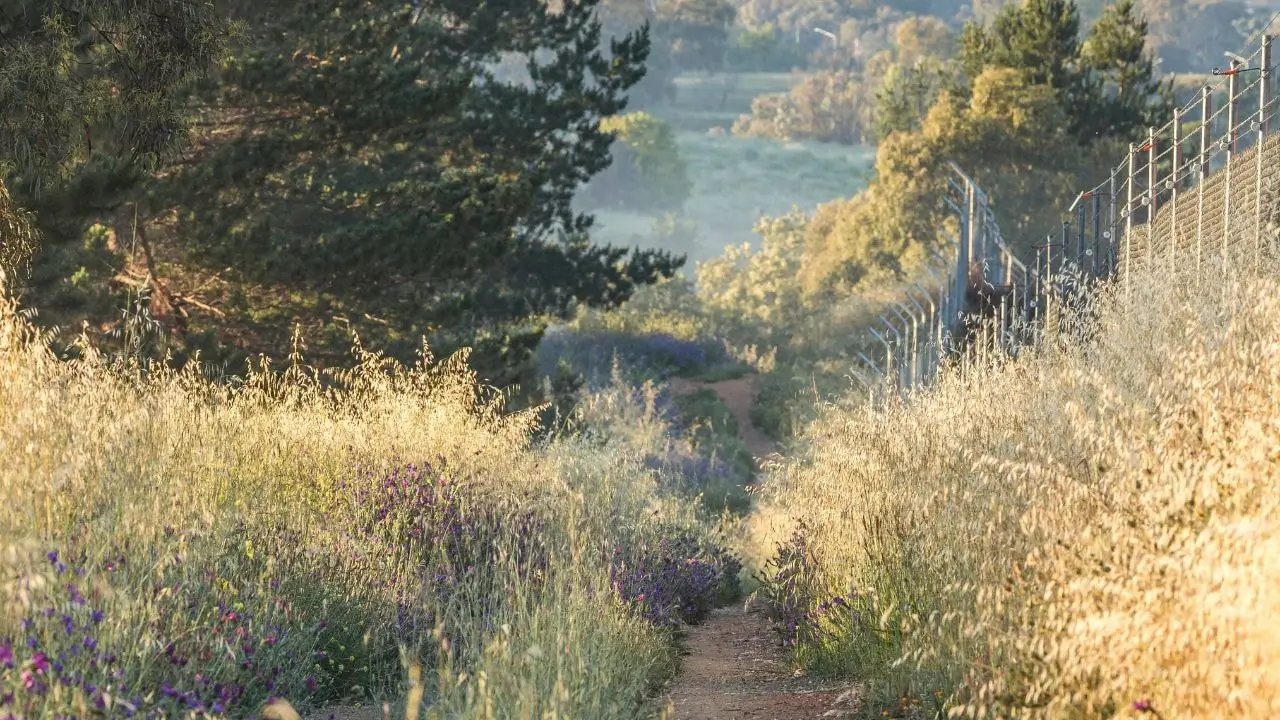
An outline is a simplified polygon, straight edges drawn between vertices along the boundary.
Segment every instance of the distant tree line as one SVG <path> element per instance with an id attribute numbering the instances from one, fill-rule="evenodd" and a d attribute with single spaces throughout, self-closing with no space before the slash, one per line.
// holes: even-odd
<path id="1" fill-rule="evenodd" d="M 968 21 L 957 36 L 954 56 L 891 65 L 880 88 L 874 116 L 879 144 L 874 179 L 866 190 L 850 199 L 821 207 L 808 228 L 801 277 L 809 293 L 838 292 L 872 280 L 911 273 L 945 239 L 940 231 L 948 221 L 942 202 L 948 161 L 957 162 L 976 178 L 991 197 L 1005 236 L 1024 252 L 1055 225 L 1067 202 L 1088 183 L 1096 182 L 1120 149 L 1150 123 L 1159 123 L 1170 115 L 1171 84 L 1159 80 L 1146 40 L 1148 25 L 1131 0 L 1112 3 L 1086 31 L 1073 0 L 1025 0 L 1000 10 L 988 21 Z"/>

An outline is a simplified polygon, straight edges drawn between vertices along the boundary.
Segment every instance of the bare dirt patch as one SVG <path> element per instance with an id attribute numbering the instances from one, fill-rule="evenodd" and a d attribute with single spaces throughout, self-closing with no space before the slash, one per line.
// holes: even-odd
<path id="1" fill-rule="evenodd" d="M 705 623 L 689 630 L 686 644 L 688 655 L 683 659 L 681 671 L 658 700 L 661 706 L 660 717 L 671 720 L 729 720 L 735 718 L 749 718 L 753 720 L 791 720 L 851 717 L 859 702 L 858 692 L 847 684 L 838 686 L 819 682 L 795 673 L 787 661 L 786 654 L 762 613 L 739 606 L 716 610 Z"/>
<path id="2" fill-rule="evenodd" d="M 746 375 L 738 378 L 714 382 L 695 381 L 684 378 L 674 378 L 669 381 L 670 388 L 675 395 L 685 395 L 704 388 L 713 391 L 730 410 L 739 428 L 739 433 L 747 448 L 759 461 L 768 457 L 777 450 L 775 441 L 756 425 L 751 418 L 751 408 L 756 389 L 756 375 Z"/>

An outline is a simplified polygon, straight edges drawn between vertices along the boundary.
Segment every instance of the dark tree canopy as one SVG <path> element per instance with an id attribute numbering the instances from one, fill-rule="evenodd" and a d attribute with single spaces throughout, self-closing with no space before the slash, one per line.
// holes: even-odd
<path id="1" fill-rule="evenodd" d="M 86 217 L 114 206 L 185 137 L 188 128 L 184 111 L 185 87 L 211 69 L 224 50 L 232 28 L 208 3 L 174 0 L 7 0 L 0 2 L 0 271 L 25 266 L 35 248 L 36 228 L 77 231 Z M 44 210 L 33 217 L 22 207 Z"/>
<path id="2" fill-rule="evenodd" d="M 723 66 L 729 45 L 729 31 L 735 16 L 734 7 L 723 0 L 681 0 L 668 18 L 663 18 L 656 25 L 654 30 L 669 40 L 673 61 L 682 68 L 689 70 L 716 71 Z"/>
<path id="3" fill-rule="evenodd" d="M 603 45 L 595 0 L 576 0 L 551 8 L 542 0 L 391 2 L 248 2 L 242 7 L 252 29 L 206 100 L 208 121 L 228 129 L 229 138 L 207 141 L 189 164 L 157 187 L 150 210 L 179 209 L 181 232 L 196 241 L 194 259 L 211 267 L 229 266 L 253 282 L 285 282 L 357 301 L 410 336 L 436 328 L 492 327 L 537 315 L 565 313 L 577 302 L 608 306 L 624 300 L 636 286 L 673 274 L 683 261 L 669 255 L 593 246 L 586 237 L 593 218 L 573 212 L 571 200 L 582 183 L 609 165 L 612 135 L 600 128 L 601 120 L 626 108 L 626 94 L 642 77 L 649 44 L 647 27 Z M 514 58 L 524 64 L 523 78 L 503 79 L 497 65 L 511 66 Z"/>
<path id="4" fill-rule="evenodd" d="M 416 345 L 421 334 L 446 335 L 445 348 L 489 336 L 502 348 L 529 349 L 541 318 L 569 313 L 580 303 L 605 307 L 626 300 L 637 286 L 674 274 L 683 258 L 593 245 L 588 237 L 593 218 L 574 212 L 570 202 L 582 183 L 608 166 L 613 135 L 601 129 L 601 120 L 624 111 L 629 91 L 643 78 L 650 45 L 647 28 L 603 42 L 596 0 L 393 1 L 175 0 L 0 1 L 0 167 L 17 203 L 33 210 L 44 234 L 42 279 L 66 289 L 62 274 L 75 271 L 87 224 L 116 221 L 122 202 L 136 203 L 140 225 L 162 226 L 170 260 L 238 287 L 276 288 L 282 297 L 307 298 L 376 320 L 388 329 L 386 339 Z M 19 217 L 5 212 L 0 229 Z"/>
<path id="5" fill-rule="evenodd" d="M 1096 138 L 1131 137 L 1140 128 L 1167 115 L 1172 91 L 1156 80 L 1154 65 L 1146 48 L 1148 24 L 1138 15 L 1131 0 L 1123 0 L 1105 9 L 1096 23 L 1082 37 L 1080 15 L 1074 0 L 1024 0 L 1002 8 L 989 26 L 968 22 L 961 36 L 959 63 L 965 75 L 972 80 L 988 67 L 1009 68 L 1022 72 L 1030 84 L 1050 87 L 1057 96 L 1069 120 L 1073 133 L 1086 144 Z"/>
<path id="6" fill-rule="evenodd" d="M 1137 13 L 1134 0 L 1119 0 L 1104 9 L 1082 45 L 1080 55 L 1082 67 L 1087 68 L 1088 97 L 1101 99 L 1099 106 L 1081 129 L 1099 135 L 1133 137 L 1144 127 L 1162 125 L 1170 119 L 1169 111 L 1172 104 L 1172 87 L 1156 80 L 1155 63 L 1147 47 L 1149 23 Z"/>
<path id="7" fill-rule="evenodd" d="M 92 152 L 153 165 L 186 132 L 182 88 L 209 69 L 223 51 L 230 26 L 215 11 L 212 3 L 177 0 L 6 0 L 0 4 L 0 177 L 16 178 L 32 195 L 78 172 Z"/>

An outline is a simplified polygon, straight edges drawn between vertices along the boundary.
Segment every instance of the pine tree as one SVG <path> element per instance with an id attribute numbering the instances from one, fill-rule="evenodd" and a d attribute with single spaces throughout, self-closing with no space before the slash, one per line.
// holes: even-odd
<path id="1" fill-rule="evenodd" d="M 230 27 L 209 3 L 180 0 L 10 0 L 0 5 L 0 174 L 36 196 L 81 170 L 91 154 L 111 155 L 133 163 L 155 163 L 186 131 L 182 110 L 184 85 L 210 68 L 224 49 Z"/>
<path id="2" fill-rule="evenodd" d="M 669 42 L 673 60 L 681 69 L 712 72 L 722 69 L 729 46 L 729 30 L 733 23 L 735 12 L 734 7 L 724 0 L 679 0 L 668 15 L 655 24 L 654 33 Z"/>
<path id="3" fill-rule="evenodd" d="M 1082 44 L 1080 55 L 1082 67 L 1088 72 L 1091 85 L 1088 96 L 1098 101 L 1096 111 L 1088 114 L 1082 131 L 1102 135 L 1125 137 L 1136 137 L 1144 127 L 1162 125 L 1167 122 L 1172 104 L 1172 82 L 1162 83 L 1156 78 L 1154 61 L 1147 50 L 1148 22 L 1136 12 L 1134 0 L 1119 0 L 1114 4 L 1106 7 Z"/>
<path id="4" fill-rule="evenodd" d="M 1074 135 L 1086 144 L 1098 138 L 1132 137 L 1136 129 L 1167 113 L 1171 91 L 1155 80 L 1153 63 L 1144 51 L 1148 26 L 1136 13 L 1132 0 L 1123 0 L 1105 10 L 1082 43 L 1080 39 L 1080 17 L 1074 0 L 1025 0 L 1021 4 L 1006 6 L 998 13 L 990 27 L 969 23 L 961 36 L 960 65 L 965 75 L 972 80 L 988 67 L 1009 68 L 1023 73 L 1031 85 L 1049 87 L 1056 93 Z"/>
<path id="5" fill-rule="evenodd" d="M 180 232 L 196 245 L 195 259 L 214 268 L 231 267 L 244 280 L 306 288 L 370 310 L 406 338 L 442 327 L 457 336 L 520 324 L 533 315 L 566 313 L 578 302 L 608 306 L 622 301 L 638 286 L 675 273 L 683 258 L 593 245 L 587 240 L 593 218 L 575 212 L 570 202 L 580 185 L 609 164 L 612 135 L 601 128 L 601 120 L 624 111 L 627 91 L 641 79 L 649 46 L 647 27 L 612 42 L 603 50 L 595 0 L 567 0 L 553 8 L 542 0 L 436 1 L 385 3 L 356 0 L 280 2 L 243 4 L 252 32 L 222 73 L 217 91 L 208 97 L 210 121 L 222 121 L 232 137 L 208 142 L 183 170 L 156 188 L 150 213 L 180 210 Z M 525 58 L 524 81 L 504 81 L 494 72 L 497 62 L 514 56 Z M 527 349 L 528 339 L 507 339 Z"/>
<path id="6" fill-rule="evenodd" d="M 10 269 L 27 257 L 34 244 L 34 224 L 44 230 L 45 242 L 57 243 L 64 235 L 76 235 L 88 217 L 111 209 L 184 138 L 188 128 L 183 111 L 186 86 L 210 70 L 224 51 L 233 26 L 208 3 L 176 0 L 8 0 L 0 4 L 0 186 L 0 230 L 0 255 Z M 31 217 L 22 207 L 38 211 Z"/>
<path id="7" fill-rule="evenodd" d="M 884 76 L 876 95 L 875 123 L 877 137 L 882 141 L 894 132 L 914 132 L 920 129 L 922 122 L 939 95 L 948 87 L 951 80 L 945 67 L 934 59 L 923 59 L 911 65 L 893 65 Z"/>
<path id="8" fill-rule="evenodd" d="M 1079 76 L 1072 64 L 1078 53 L 1080 25 L 1078 12 L 1073 0 L 1026 0 L 1021 6 L 1007 6 L 996 17 L 992 25 L 993 51 L 989 65 L 1020 69 L 1025 73 L 1032 84 L 1045 84 L 1061 92 L 1070 92 L 1079 83 Z"/>

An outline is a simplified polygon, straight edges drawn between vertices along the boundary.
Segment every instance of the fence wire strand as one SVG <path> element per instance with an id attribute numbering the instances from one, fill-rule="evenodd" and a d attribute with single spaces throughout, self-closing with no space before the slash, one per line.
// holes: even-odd
<path id="1" fill-rule="evenodd" d="M 850 373 L 869 389 L 871 399 L 904 399 L 951 366 L 962 373 L 1011 357 L 1056 335 L 1072 312 L 1101 281 L 1119 283 L 1127 297 L 1134 273 L 1156 270 L 1197 281 L 1204 263 L 1214 257 L 1233 263 L 1261 257 L 1262 248 L 1280 240 L 1280 213 L 1272 209 L 1280 198 L 1280 138 L 1274 133 L 1280 116 L 1280 97 L 1275 97 L 1271 30 L 1280 18 L 1279 10 L 1243 45 L 1250 50 L 1243 65 L 1233 58 L 1226 69 L 1213 67 L 1213 80 L 1205 83 L 1191 100 L 1173 109 L 1171 121 L 1147 131 L 1130 146 L 1129 154 L 1096 185 L 1075 195 L 1062 220 L 1061 230 L 1032 245 L 1034 256 L 1018 258 L 1001 232 L 987 194 L 958 166 L 951 162 L 945 204 L 959 221 L 959 235 L 940 230 L 950 243 L 928 263 L 926 279 L 915 284 L 903 302 L 892 303 L 857 354 L 862 364 Z"/>

